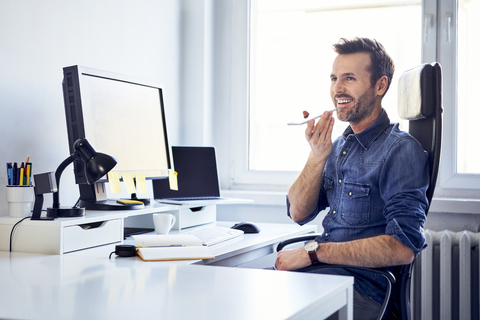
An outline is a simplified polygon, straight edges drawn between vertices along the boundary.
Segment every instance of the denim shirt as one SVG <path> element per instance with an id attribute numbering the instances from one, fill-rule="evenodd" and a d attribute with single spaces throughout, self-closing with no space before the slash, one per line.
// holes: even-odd
<path id="1" fill-rule="evenodd" d="M 302 225 L 313 220 L 319 212 L 329 207 L 329 211 L 322 223 L 325 232 L 315 240 L 321 243 L 330 242 L 343 242 L 386 234 L 390 235 L 414 251 L 415 256 L 426 247 L 423 231 L 428 203 L 426 192 L 429 184 L 428 153 L 424 151 L 420 143 L 406 132 L 399 130 L 398 124 L 391 124 L 384 109 L 378 119 L 369 127 L 358 134 L 354 134 L 350 126 L 333 144 L 333 150 L 326 163 L 317 207 L 307 218 L 298 223 Z M 381 277 L 371 273 L 341 269 L 329 269 L 329 273 L 355 276 L 355 289 L 360 293 L 382 304 L 385 295 L 386 281 Z M 290 217 L 288 196 L 287 196 L 287 213 Z"/>

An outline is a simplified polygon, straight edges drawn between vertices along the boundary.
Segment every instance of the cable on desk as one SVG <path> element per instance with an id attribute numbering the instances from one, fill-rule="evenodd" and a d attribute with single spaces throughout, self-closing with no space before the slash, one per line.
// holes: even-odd
<path id="1" fill-rule="evenodd" d="M 15 229 L 17 225 L 23 221 L 28 218 L 31 218 L 31 216 L 26 216 L 28 217 L 25 217 L 16 223 L 12 228 L 10 235 L 10 252 L 12 252 L 12 244 L 13 234 Z"/>

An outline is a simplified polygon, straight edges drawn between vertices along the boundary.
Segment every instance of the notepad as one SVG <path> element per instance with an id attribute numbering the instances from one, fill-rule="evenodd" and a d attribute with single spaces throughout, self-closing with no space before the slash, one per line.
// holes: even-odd
<path id="1" fill-rule="evenodd" d="M 137 249 L 137 253 L 142 260 L 147 261 L 163 261 L 190 260 L 214 259 L 214 256 L 210 248 L 203 246 L 202 242 L 196 237 L 192 235 L 136 235 L 131 237 L 133 237 L 135 241 Z"/>

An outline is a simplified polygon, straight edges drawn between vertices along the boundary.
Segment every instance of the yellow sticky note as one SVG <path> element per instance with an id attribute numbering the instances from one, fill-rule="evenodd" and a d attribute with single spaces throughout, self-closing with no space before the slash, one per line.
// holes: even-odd
<path id="1" fill-rule="evenodd" d="M 140 201 L 134 200 L 124 199 L 120 199 L 115 201 L 118 203 L 127 204 L 136 204 L 143 205 L 144 203 Z"/>
<path id="2" fill-rule="evenodd" d="M 112 194 L 118 193 L 122 193 L 121 186 L 119 177 L 119 173 L 117 172 L 108 172 L 108 175 L 107 173 L 110 189 Z"/>
<path id="3" fill-rule="evenodd" d="M 177 177 L 178 173 L 176 171 L 170 170 L 169 171 L 169 181 L 170 189 L 173 190 L 178 191 L 178 184 Z"/>
<path id="4" fill-rule="evenodd" d="M 131 173 L 123 173 L 122 176 L 124 182 L 127 190 L 127 192 L 131 194 L 136 193 L 135 184 L 133 178 L 133 174 Z"/>
<path id="5" fill-rule="evenodd" d="M 145 174 L 140 173 L 136 173 L 135 175 L 135 179 L 137 191 L 137 193 L 141 193 L 146 194 L 147 192 L 146 183 L 146 179 Z"/>

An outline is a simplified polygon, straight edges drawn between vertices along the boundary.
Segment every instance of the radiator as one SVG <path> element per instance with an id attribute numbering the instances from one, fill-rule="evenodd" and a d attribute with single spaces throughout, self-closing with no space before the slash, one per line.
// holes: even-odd
<path id="1" fill-rule="evenodd" d="M 453 232 L 447 230 L 438 232 L 425 229 L 425 237 L 429 245 L 416 260 L 412 277 L 411 290 L 412 318 L 416 320 L 444 320 L 457 319 L 461 320 L 480 319 L 479 312 L 480 301 L 479 296 L 479 263 L 480 259 L 479 250 L 480 233 L 474 233 L 469 231 Z"/>

